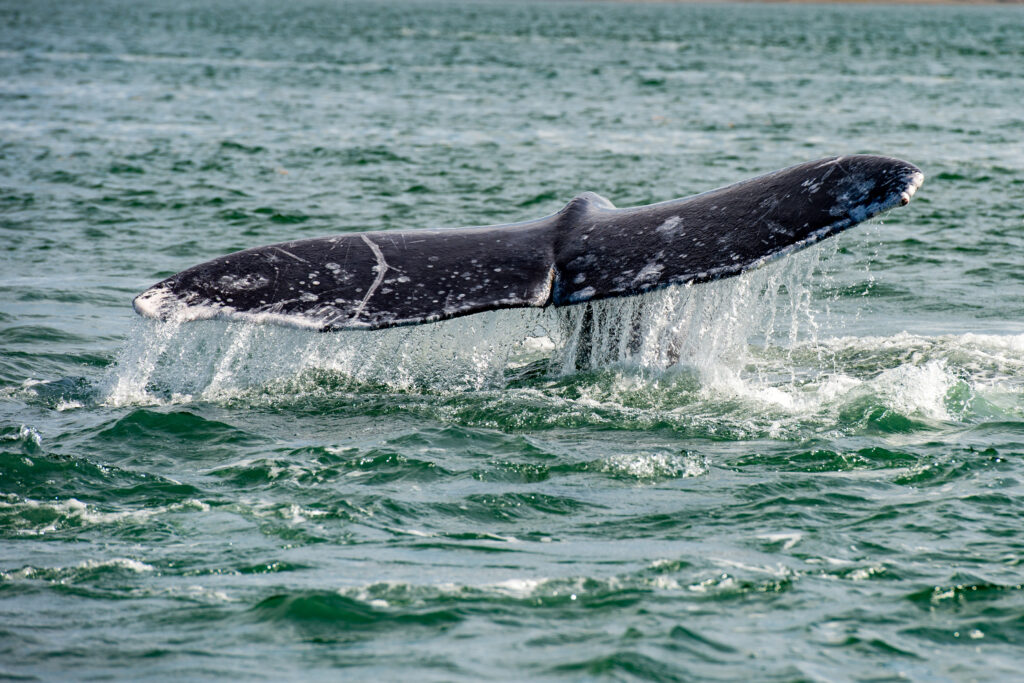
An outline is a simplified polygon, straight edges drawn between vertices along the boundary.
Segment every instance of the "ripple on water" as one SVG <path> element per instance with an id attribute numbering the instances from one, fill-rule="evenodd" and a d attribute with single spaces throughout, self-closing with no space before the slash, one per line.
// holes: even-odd
<path id="1" fill-rule="evenodd" d="M 625 678 L 679 680 L 953 679 L 1019 678 L 1024 357 L 1020 206 L 1024 205 L 1019 116 L 1021 25 L 1015 8 L 783 6 L 616 3 L 291 3 L 215 1 L 148 8 L 117 0 L 69 3 L 39 1 L 1 10 L 0 324 L 0 676 L 32 678 L 315 679 Z M 857 151 L 894 154 L 918 163 L 930 178 L 911 205 L 789 260 L 736 280 L 570 310 L 501 312 L 415 329 L 328 335 L 210 321 L 178 326 L 136 321 L 129 300 L 149 284 L 211 257 L 258 244 L 351 231 L 498 223 L 537 217 L 590 188 L 626 207 L 681 196 L 818 156 Z M 918 73 L 895 74 L 891 65 L 912 63 Z"/>

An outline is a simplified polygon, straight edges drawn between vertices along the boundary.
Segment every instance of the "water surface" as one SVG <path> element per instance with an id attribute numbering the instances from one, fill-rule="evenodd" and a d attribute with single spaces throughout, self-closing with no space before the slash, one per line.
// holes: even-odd
<path id="1" fill-rule="evenodd" d="M 1018 676 L 1024 602 L 1021 529 L 1024 463 L 1024 15 L 1016 8 L 393 2 L 66 2 L 0 2 L 0 677 L 18 678 L 513 679 L 999 680 Z M 588 189 L 626 206 L 678 197 L 814 158 L 843 153 L 883 153 L 916 162 L 928 178 L 911 205 L 767 269 L 731 281 L 602 304 L 593 366 L 578 371 L 571 361 L 581 311 L 503 311 L 402 331 L 326 334 L 209 321 L 176 327 L 137 320 L 129 300 L 161 277 L 238 248 L 347 231 L 485 224 L 541 217 Z M 624 344 L 616 319 L 641 316 L 642 345 Z"/>

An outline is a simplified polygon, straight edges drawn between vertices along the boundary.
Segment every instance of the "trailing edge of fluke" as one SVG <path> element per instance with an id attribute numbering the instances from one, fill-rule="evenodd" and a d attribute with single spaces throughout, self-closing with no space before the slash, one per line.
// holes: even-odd
<path id="1" fill-rule="evenodd" d="M 431 322 L 501 308 L 563 306 L 612 297 L 630 296 L 669 286 L 699 283 L 733 276 L 836 234 L 893 207 L 907 204 L 924 179 L 920 170 L 908 162 L 880 156 L 855 155 L 809 162 L 691 197 L 620 210 L 599 195 L 584 192 L 557 213 L 537 220 L 497 226 L 350 233 L 262 246 L 223 256 L 190 268 L 159 282 L 135 298 L 134 307 L 140 315 L 164 320 L 233 319 L 289 325 L 319 330 L 372 329 Z"/>

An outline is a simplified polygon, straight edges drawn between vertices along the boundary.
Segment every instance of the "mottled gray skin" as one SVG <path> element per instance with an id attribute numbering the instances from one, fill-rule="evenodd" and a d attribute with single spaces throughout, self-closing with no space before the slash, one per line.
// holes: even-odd
<path id="1" fill-rule="evenodd" d="M 888 209 L 907 203 L 924 178 L 913 164 L 890 158 L 864 155 L 833 158 L 806 163 L 692 197 L 622 210 L 594 193 L 581 194 L 555 215 L 524 223 L 472 228 L 355 233 L 288 242 L 245 250 L 192 267 L 157 284 L 134 299 L 137 312 L 162 319 L 236 318 L 308 327 L 320 330 L 373 329 L 435 321 L 499 308 L 561 306 L 612 297 L 629 296 L 672 285 L 698 283 L 732 276 L 835 234 Z"/>

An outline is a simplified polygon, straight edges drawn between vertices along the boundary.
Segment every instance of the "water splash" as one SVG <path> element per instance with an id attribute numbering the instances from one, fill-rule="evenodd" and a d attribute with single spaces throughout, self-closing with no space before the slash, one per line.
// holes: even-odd
<path id="1" fill-rule="evenodd" d="M 498 384 L 513 352 L 522 349 L 528 339 L 535 338 L 540 311 L 496 311 L 437 324 L 377 331 L 349 331 L 324 333 L 240 322 L 200 321 L 185 324 L 138 320 L 101 392 L 106 403 L 116 405 L 174 401 L 227 399 L 241 391 L 284 384 L 297 378 L 328 374 L 354 383 L 384 385 L 394 391 L 464 391 Z"/>
<path id="2" fill-rule="evenodd" d="M 671 288 L 628 299 L 611 299 L 554 311 L 561 334 L 551 365 L 563 374 L 582 368 L 598 368 L 618 364 L 630 365 L 653 371 L 684 367 L 696 370 L 706 383 L 715 384 L 735 379 L 748 359 L 751 342 L 761 345 L 795 342 L 805 336 L 816 337 L 818 328 L 809 283 L 819 264 L 821 250 L 816 249 L 789 260 L 782 267 L 770 267 L 734 278 L 705 285 Z"/>
<path id="3" fill-rule="evenodd" d="M 321 333 L 275 326 L 210 320 L 182 324 L 139 321 L 99 394 L 108 406 L 201 401 L 287 401 L 299 395 L 364 397 L 382 396 L 443 419 L 477 424 L 482 401 L 487 415 L 503 415 L 508 428 L 543 422 L 547 410 L 561 421 L 678 425 L 680 429 L 774 438 L 797 437 L 833 424 L 846 430 L 905 430 L 920 424 L 1019 413 L 1021 389 L 1013 379 L 1024 365 L 1024 347 L 1009 338 L 974 335 L 923 337 L 905 334 L 878 338 L 829 337 L 828 303 L 814 291 L 830 279 L 823 265 L 836 246 L 823 245 L 766 268 L 724 281 L 556 309 L 522 309 L 495 311 L 434 324 L 386 330 Z"/>
<path id="4" fill-rule="evenodd" d="M 381 384 L 398 391 L 459 391 L 503 386 L 507 370 L 546 360 L 547 374 L 566 375 L 581 369 L 630 366 L 656 373 L 679 367 L 695 369 L 706 383 L 737 382 L 748 356 L 748 340 L 755 335 L 763 341 L 774 339 L 781 322 L 791 342 L 800 337 L 802 327 L 814 331 L 808 283 L 819 262 L 820 248 L 776 266 L 725 281 L 692 287 L 675 287 L 632 298 L 608 300 L 559 309 L 523 309 L 495 311 L 429 325 L 374 331 L 345 331 L 326 334 L 239 322 L 199 321 L 189 323 L 138 321 L 102 392 L 106 402 L 114 405 L 171 400 L 219 400 L 241 390 L 263 387 L 312 373 L 331 373 L 358 383 Z"/>

